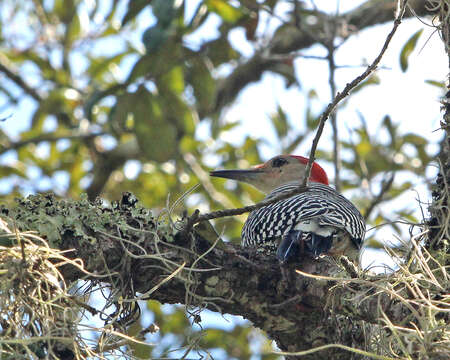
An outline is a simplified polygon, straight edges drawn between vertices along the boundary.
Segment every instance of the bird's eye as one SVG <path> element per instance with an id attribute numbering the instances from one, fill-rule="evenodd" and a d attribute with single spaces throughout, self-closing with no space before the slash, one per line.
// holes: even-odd
<path id="1" fill-rule="evenodd" d="M 272 167 L 277 168 L 278 168 L 284 165 L 289 162 L 285 159 L 280 157 L 272 160 Z"/>

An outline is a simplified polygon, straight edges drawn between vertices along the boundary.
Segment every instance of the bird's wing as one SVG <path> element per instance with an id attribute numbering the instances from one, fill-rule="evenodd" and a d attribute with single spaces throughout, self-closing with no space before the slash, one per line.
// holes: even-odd
<path id="1" fill-rule="evenodd" d="M 310 222 L 316 222 L 316 224 L 323 227 L 328 226 L 333 228 L 346 230 L 352 238 L 360 242 L 364 239 L 365 227 L 364 220 L 359 212 L 351 202 L 330 188 L 333 191 L 317 191 L 322 189 L 305 192 L 258 209 L 250 214 L 243 229 L 243 240 L 255 244 L 264 242 L 267 239 L 282 236 L 288 232 L 299 224 Z"/>

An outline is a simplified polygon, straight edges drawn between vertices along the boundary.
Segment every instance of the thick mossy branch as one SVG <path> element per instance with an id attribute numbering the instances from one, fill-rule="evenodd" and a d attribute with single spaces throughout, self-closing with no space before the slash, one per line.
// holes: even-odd
<path id="1" fill-rule="evenodd" d="M 417 313 L 424 311 L 402 282 L 396 284 L 395 279 L 359 274 L 356 278 L 353 270 L 348 272 L 331 258 L 314 259 L 304 258 L 300 265 L 281 268 L 275 257 L 224 243 L 204 224 L 188 233 L 181 231 L 183 223 L 158 222 L 147 209 L 140 207 L 132 194 L 125 194 L 121 200 L 109 207 L 83 199 L 79 201 L 57 200 L 52 194 L 31 196 L 25 200 L 19 200 L 15 208 L 0 207 L 0 215 L 9 225 L 23 231 L 34 230 L 47 239 L 51 247 L 74 250 L 68 256 L 82 259 L 89 276 L 72 268 L 62 269 L 67 283 L 82 277 L 95 282 L 109 283 L 112 290 L 111 304 L 121 298 L 119 319 L 123 322 L 130 321 L 135 314 L 133 303 L 136 299 L 154 299 L 164 303 L 180 303 L 190 306 L 203 306 L 215 311 L 243 316 L 268 333 L 275 340 L 283 351 L 297 351 L 332 343 L 360 347 L 374 323 L 379 330 L 385 316 L 393 324 L 411 329 L 411 323 L 417 323 Z M 323 353 L 324 359 L 332 354 L 335 358 L 348 358 L 348 353 L 338 349 Z M 341 324 L 340 331 L 336 331 L 336 323 Z M 351 332 L 344 331 L 348 325 L 352 327 Z M 303 273 L 296 273 L 296 267 Z M 303 335 L 299 337 L 299 328 Z"/>
<path id="2" fill-rule="evenodd" d="M 46 239 L 50 247 L 58 248 L 63 250 L 74 249 L 71 256 L 80 258 L 84 261 L 86 269 L 92 272 L 105 273 L 105 264 L 100 255 L 107 254 L 108 268 L 114 268 L 114 265 L 120 262 L 124 252 L 120 247 L 120 243 L 115 242 L 111 239 L 111 235 L 121 236 L 132 239 L 136 234 L 136 229 L 152 231 L 156 228 L 156 223 L 149 211 L 143 208 L 137 208 L 133 206 L 136 201 L 131 195 L 121 200 L 131 203 L 114 204 L 110 207 L 103 206 L 101 202 L 91 202 L 84 198 L 80 201 L 64 200 L 57 200 L 53 194 L 43 194 L 17 200 L 17 206 L 12 208 L 0 207 L 0 214 L 8 221 L 11 228 L 16 228 L 22 231 L 32 230 Z M 161 226 L 159 231 L 164 231 L 165 227 Z"/>

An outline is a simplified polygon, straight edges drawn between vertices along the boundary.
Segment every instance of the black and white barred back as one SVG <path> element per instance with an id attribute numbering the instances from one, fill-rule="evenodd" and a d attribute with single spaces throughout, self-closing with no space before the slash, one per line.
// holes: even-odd
<path id="1" fill-rule="evenodd" d="M 361 247 L 365 234 L 365 221 L 361 214 L 352 203 L 329 186 L 316 182 L 308 184 L 308 191 L 277 202 L 251 212 L 242 230 L 242 245 L 246 247 L 260 247 L 275 250 L 281 237 L 296 228 L 313 225 L 320 231 L 330 231 L 330 235 L 344 231 L 349 234 L 350 238 L 357 248 Z M 271 198 L 283 192 L 291 191 L 297 187 L 299 183 L 287 183 L 273 190 L 266 198 Z"/>

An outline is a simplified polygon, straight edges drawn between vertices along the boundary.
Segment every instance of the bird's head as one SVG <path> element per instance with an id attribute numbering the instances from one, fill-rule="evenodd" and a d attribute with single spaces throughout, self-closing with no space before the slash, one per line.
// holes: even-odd
<path id="1" fill-rule="evenodd" d="M 250 169 L 236 170 L 223 170 L 211 171 L 210 176 L 219 177 L 245 182 L 251 184 L 259 190 L 265 193 L 269 193 L 278 186 L 288 183 L 295 182 L 301 182 L 305 174 L 306 166 L 308 162 L 308 158 L 294 155 L 277 155 L 263 164 L 257 165 Z M 327 174 L 321 166 L 314 162 L 311 169 L 311 173 L 309 179 L 310 182 L 316 182 L 329 185 Z"/>

